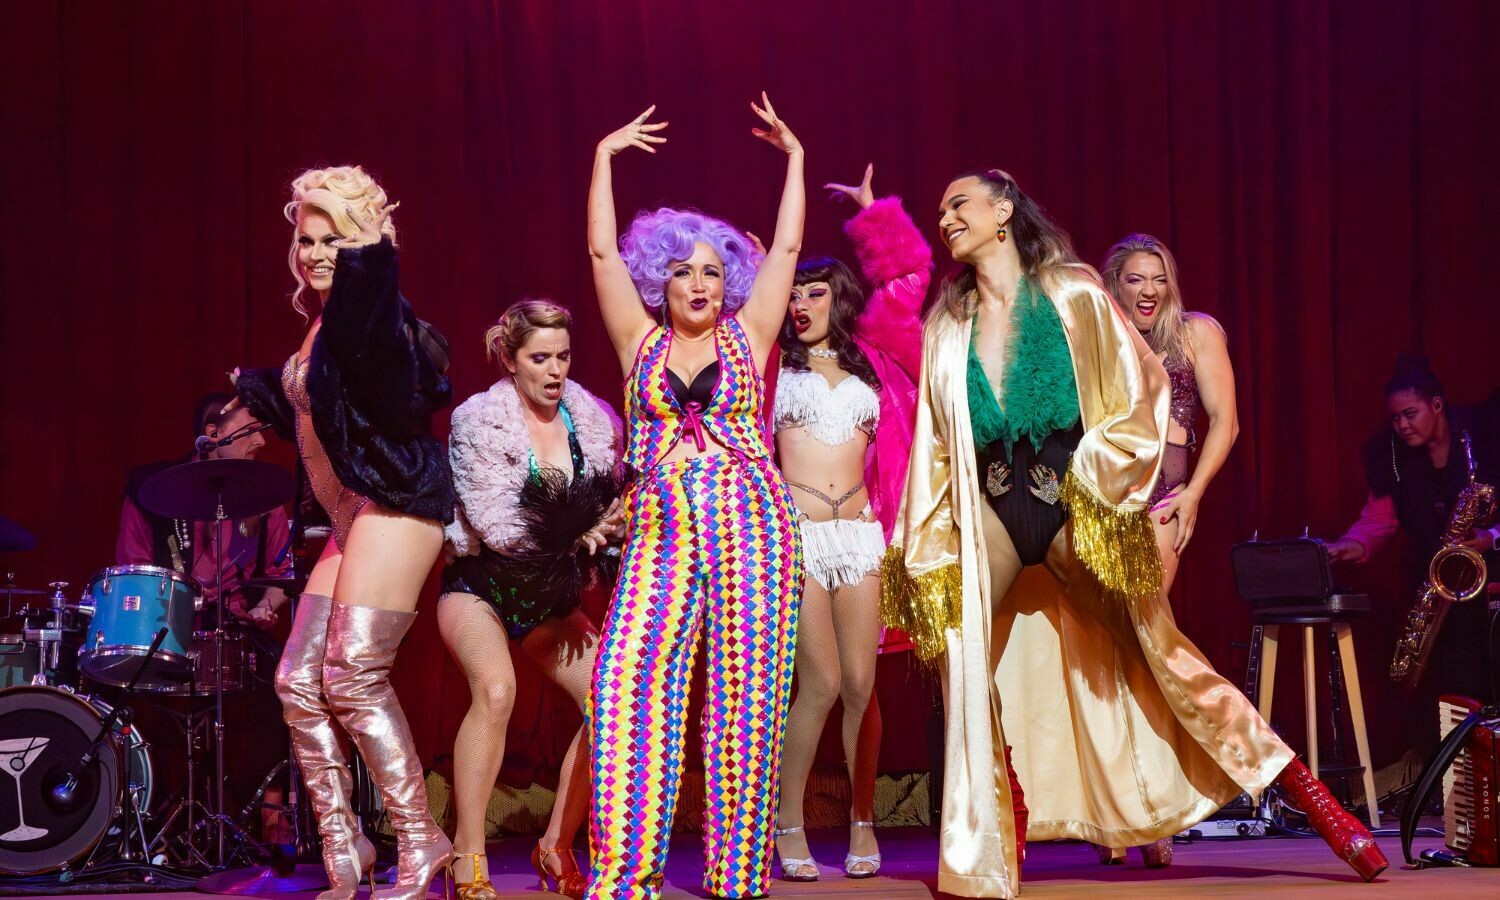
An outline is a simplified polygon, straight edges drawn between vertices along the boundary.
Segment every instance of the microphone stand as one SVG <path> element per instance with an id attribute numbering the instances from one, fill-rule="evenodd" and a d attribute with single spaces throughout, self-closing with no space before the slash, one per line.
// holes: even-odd
<path id="1" fill-rule="evenodd" d="M 79 761 L 68 772 L 64 780 L 51 789 L 51 796 L 65 809 L 71 808 L 75 799 L 78 780 L 98 758 L 98 751 L 107 737 L 122 721 L 128 719 L 127 703 L 134 695 L 136 684 L 162 644 L 168 632 L 168 628 L 160 628 L 156 634 L 148 650 L 123 691 L 121 703 L 115 705 L 101 723 L 99 730 Z"/>

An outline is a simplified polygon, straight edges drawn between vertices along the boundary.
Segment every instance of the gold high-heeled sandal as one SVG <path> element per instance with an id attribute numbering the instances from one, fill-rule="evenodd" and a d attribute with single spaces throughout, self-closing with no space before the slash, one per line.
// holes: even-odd
<path id="1" fill-rule="evenodd" d="M 471 866 L 471 881 L 459 881 L 454 873 L 455 888 L 457 900 L 498 900 L 498 894 L 487 873 L 481 877 L 481 862 L 488 862 L 484 853 L 455 853 L 450 869 L 461 859 L 469 859 Z"/>

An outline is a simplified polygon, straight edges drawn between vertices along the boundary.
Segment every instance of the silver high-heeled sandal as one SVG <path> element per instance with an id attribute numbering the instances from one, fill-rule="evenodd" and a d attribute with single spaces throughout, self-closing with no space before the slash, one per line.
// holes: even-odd
<path id="1" fill-rule="evenodd" d="M 880 853 L 864 856 L 859 856 L 851 853 L 846 855 L 844 862 L 844 871 L 847 877 L 858 879 L 874 877 L 878 874 L 881 866 L 882 858 Z M 857 827 L 875 828 L 875 823 L 870 821 L 851 821 L 850 825 L 851 829 Z M 868 870 L 854 871 L 855 866 L 871 866 Z"/>
<path id="2" fill-rule="evenodd" d="M 814 859 L 810 856 L 806 858 L 792 858 L 782 856 L 778 844 L 777 853 L 782 871 L 781 877 L 783 881 L 796 882 L 813 882 L 819 880 L 819 869 Z M 795 826 L 783 829 L 774 829 L 773 836 L 778 838 L 783 835 L 804 832 L 803 826 Z"/>

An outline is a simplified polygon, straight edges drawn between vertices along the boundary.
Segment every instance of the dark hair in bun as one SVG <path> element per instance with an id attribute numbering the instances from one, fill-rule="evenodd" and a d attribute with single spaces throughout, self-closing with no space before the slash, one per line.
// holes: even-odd
<path id="1" fill-rule="evenodd" d="M 1445 394 L 1442 384 L 1430 368 L 1429 359 L 1425 355 L 1403 353 L 1398 356 L 1391 376 L 1386 385 L 1385 392 L 1387 397 L 1403 391 L 1412 390 L 1424 399 L 1430 400 Z"/>

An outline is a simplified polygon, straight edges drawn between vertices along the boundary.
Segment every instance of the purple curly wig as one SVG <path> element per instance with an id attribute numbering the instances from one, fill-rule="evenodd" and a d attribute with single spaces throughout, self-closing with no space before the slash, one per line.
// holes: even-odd
<path id="1" fill-rule="evenodd" d="M 745 237 L 726 222 L 698 212 L 661 208 L 654 211 L 639 213 L 621 240 L 621 255 L 645 305 L 653 311 L 660 310 L 665 301 L 664 286 L 671 276 L 672 264 L 690 258 L 696 242 L 701 241 L 713 247 L 724 264 L 724 311 L 733 314 L 746 302 L 762 258 Z"/>

